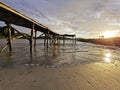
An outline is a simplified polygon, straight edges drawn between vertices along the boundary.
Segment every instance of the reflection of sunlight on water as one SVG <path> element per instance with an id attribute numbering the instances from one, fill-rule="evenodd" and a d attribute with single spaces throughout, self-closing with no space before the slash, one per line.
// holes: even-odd
<path id="1" fill-rule="evenodd" d="M 107 57 L 111 57 L 111 53 L 106 53 L 105 56 Z"/>
<path id="2" fill-rule="evenodd" d="M 105 62 L 110 63 L 111 61 L 111 59 L 107 57 L 105 58 Z"/>
<path id="3" fill-rule="evenodd" d="M 104 60 L 106 61 L 104 62 L 110 63 L 111 61 L 111 53 L 106 53 L 105 56 Z"/>

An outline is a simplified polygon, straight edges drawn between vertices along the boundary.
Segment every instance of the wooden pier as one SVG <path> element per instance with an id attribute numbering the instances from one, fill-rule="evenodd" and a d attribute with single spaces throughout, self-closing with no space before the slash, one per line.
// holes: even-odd
<path id="1" fill-rule="evenodd" d="M 72 39 L 72 45 L 76 45 L 76 35 L 64 34 L 63 35 L 59 35 L 62 37 L 63 41 L 63 47 L 65 44 L 65 38 L 68 37 L 72 37 L 71 41 Z"/>
<path id="2" fill-rule="evenodd" d="M 0 3 L 0 21 L 5 22 L 6 26 L 7 27 L 3 29 L 5 30 L 3 31 L 8 32 L 7 39 L 8 43 L 5 45 L 4 46 L 0 52 L 2 52 L 8 47 L 9 47 L 9 51 L 12 51 L 12 41 L 15 39 L 23 37 L 27 39 L 28 41 L 29 39 L 30 48 L 30 52 L 32 55 L 33 47 L 36 47 L 37 32 L 41 32 L 44 33 L 40 36 L 44 35 L 45 39 L 44 37 L 44 45 L 48 48 L 49 43 L 50 45 L 54 44 L 52 45 L 58 44 L 56 45 L 60 44 L 60 38 L 61 36 L 65 37 L 66 36 L 73 37 L 76 35 L 61 35 L 57 33 L 54 32 L 47 27 L 37 22 L 25 15 L 19 12 L 7 5 L 1 2 Z M 31 32 L 29 36 L 26 34 L 21 33 L 20 30 L 18 30 L 11 26 L 14 25 L 15 25 L 23 27 L 29 28 L 31 29 L 30 33 Z M 17 32 L 17 33 L 21 35 L 15 38 L 13 38 L 13 33 L 12 35 L 13 30 Z M 64 43 L 62 44 L 65 44 L 65 40 L 63 38 Z"/>

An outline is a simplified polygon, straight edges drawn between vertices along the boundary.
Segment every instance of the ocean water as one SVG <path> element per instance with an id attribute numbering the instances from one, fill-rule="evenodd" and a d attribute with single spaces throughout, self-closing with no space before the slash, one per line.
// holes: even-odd
<path id="1" fill-rule="evenodd" d="M 61 44 L 59 47 L 58 45 L 52 46 L 50 46 L 50 44 L 48 49 L 43 43 L 43 40 L 37 40 L 37 44 L 33 51 L 33 52 L 32 56 L 29 51 L 29 43 L 27 40 L 23 39 L 19 39 L 12 42 L 12 47 L 13 51 L 11 53 L 8 51 L 8 47 L 3 53 L 0 53 L 0 68 L 11 68 L 21 66 L 34 66 L 50 68 L 56 68 L 74 66 L 72 65 L 89 64 L 98 62 L 100 63 L 115 64 L 115 62 L 120 60 L 120 48 L 116 47 L 99 45 L 93 44 L 88 43 L 80 42 L 77 41 L 77 44 L 75 46 L 72 41 L 66 41 L 66 45 L 64 46 Z M 6 42 L 6 40 L 2 39 L 4 40 L 0 40 L 0 50 Z M 62 41 L 61 42 L 62 44 Z"/>

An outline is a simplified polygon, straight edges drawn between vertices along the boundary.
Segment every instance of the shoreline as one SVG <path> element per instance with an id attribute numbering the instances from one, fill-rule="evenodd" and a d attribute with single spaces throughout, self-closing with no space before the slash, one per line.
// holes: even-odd
<path id="1" fill-rule="evenodd" d="M 105 38 L 101 39 L 103 38 L 99 39 L 78 39 L 78 41 L 90 43 L 101 45 L 103 45 L 107 46 L 105 45 L 109 46 L 113 46 L 120 47 L 120 37 L 116 37 L 112 38 Z"/>

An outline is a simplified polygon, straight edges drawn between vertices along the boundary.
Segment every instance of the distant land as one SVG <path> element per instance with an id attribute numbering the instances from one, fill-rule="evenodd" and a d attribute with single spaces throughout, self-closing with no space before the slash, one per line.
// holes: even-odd
<path id="1" fill-rule="evenodd" d="M 78 41 L 92 43 L 101 45 L 105 45 L 114 46 L 120 47 L 120 37 L 114 37 L 112 38 L 106 38 L 92 39 L 85 39 L 81 38 L 77 39 Z"/>

